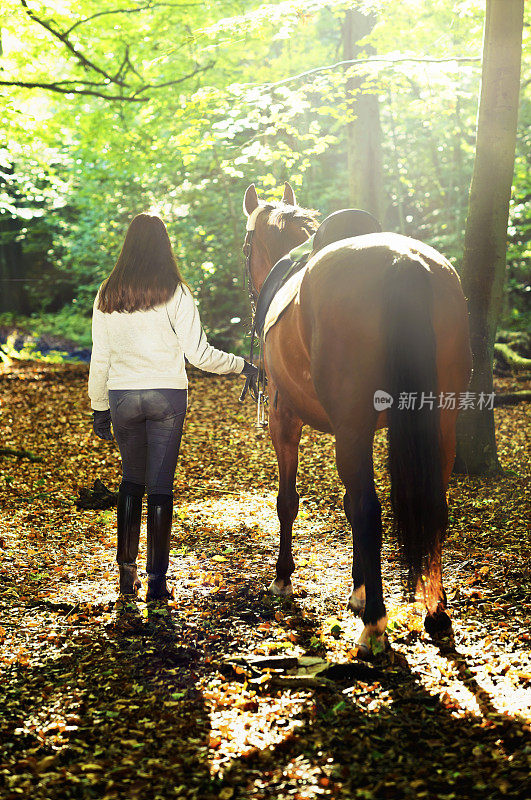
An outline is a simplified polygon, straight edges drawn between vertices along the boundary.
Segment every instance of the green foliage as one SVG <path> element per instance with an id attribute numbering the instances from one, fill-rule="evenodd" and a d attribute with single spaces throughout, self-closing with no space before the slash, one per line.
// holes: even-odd
<path id="1" fill-rule="evenodd" d="M 0 314 L 0 328 L 11 330 L 23 336 L 34 338 L 43 337 L 74 344 L 81 348 L 87 348 L 91 346 L 91 319 L 83 313 L 73 303 L 66 305 L 57 312 L 43 313 L 35 313 L 30 316 L 8 313 Z"/>
<path id="2" fill-rule="evenodd" d="M 7 0 L 2 21 L 1 81 L 48 83 L 73 90 L 68 94 L 20 86 L 0 87 L 4 102 L 5 145 L 0 154 L 0 276 L 4 299 L 0 309 L 35 312 L 34 323 L 86 344 L 94 293 L 114 264 L 130 219 L 141 210 L 158 211 L 167 223 L 179 262 L 198 299 L 207 333 L 219 345 L 243 351 L 249 319 L 241 250 L 245 225 L 240 203 L 246 186 L 254 180 L 264 197 L 278 197 L 282 181 L 291 180 L 300 203 L 327 212 L 349 204 L 346 168 L 346 123 L 350 113 L 345 96 L 345 82 L 350 73 L 365 76 L 360 90 L 379 96 L 387 209 L 383 225 L 429 241 L 459 265 L 474 149 L 479 63 L 389 61 L 406 57 L 446 58 L 480 55 L 484 0 L 436 3 L 431 0 L 373 0 L 355 4 L 361 11 L 377 13 L 378 23 L 360 46 L 361 57 L 375 53 L 389 60 L 323 70 L 341 59 L 341 30 L 349 1 L 286 0 L 282 2 L 146 3 L 121 6 L 109 0 L 65 0 L 61 5 L 27 0 L 28 11 L 16 0 Z M 527 239 L 522 207 L 529 190 L 522 119 L 517 162 L 509 258 L 511 305 L 520 313 L 520 288 Z M 122 101 L 107 101 L 96 95 L 125 97 Z"/>
<path id="3" fill-rule="evenodd" d="M 86 315 L 81 313 L 73 303 L 65 306 L 56 312 L 44 314 L 32 315 L 30 322 L 34 335 L 52 336 L 72 342 L 81 347 L 91 347 L 91 321 Z"/>
<path id="4" fill-rule="evenodd" d="M 49 363 L 63 363 L 65 359 L 66 353 L 58 350 L 50 350 L 45 354 L 41 352 L 33 342 L 29 341 L 23 343 L 22 347 L 16 347 L 16 334 L 10 334 L 7 338 L 6 342 L 2 346 L 0 352 L 0 357 L 2 361 L 7 361 L 12 358 L 23 360 L 40 360 Z"/>

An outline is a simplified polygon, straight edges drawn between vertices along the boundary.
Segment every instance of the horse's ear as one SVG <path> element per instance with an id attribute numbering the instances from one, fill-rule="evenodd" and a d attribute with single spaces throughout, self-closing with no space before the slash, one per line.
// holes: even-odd
<path id="1" fill-rule="evenodd" d="M 295 196 L 294 191 L 289 182 L 285 182 L 284 187 L 284 191 L 282 201 L 289 205 L 295 206 L 296 204 Z"/>
<path id="2" fill-rule="evenodd" d="M 243 203 L 243 207 L 244 213 L 248 216 L 258 207 L 259 203 L 258 197 L 254 183 L 247 188 L 245 193 Z"/>

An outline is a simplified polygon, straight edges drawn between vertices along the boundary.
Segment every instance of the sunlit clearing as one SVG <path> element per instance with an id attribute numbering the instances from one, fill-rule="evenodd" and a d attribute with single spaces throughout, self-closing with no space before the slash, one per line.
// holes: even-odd
<path id="1" fill-rule="evenodd" d="M 322 768 L 313 764 L 309 758 L 302 754 L 289 760 L 287 764 L 283 763 L 277 767 L 275 780 L 283 780 L 298 786 L 297 794 L 291 795 L 298 800 L 313 800 L 318 797 L 322 797 L 325 789 L 330 785 L 331 781 L 323 772 Z M 253 782 L 252 787 L 258 792 L 263 791 L 269 784 L 269 777 L 261 776 Z M 333 758 L 328 760 L 333 763 Z"/>
<path id="2" fill-rule="evenodd" d="M 175 512 L 178 518 L 185 520 L 188 515 L 192 515 L 196 521 L 204 521 L 211 528 L 217 528 L 228 533 L 238 529 L 243 525 L 247 526 L 257 532 L 270 533 L 278 531 L 278 520 L 276 512 L 276 495 L 272 492 L 259 494 L 240 492 L 218 496 L 215 489 L 210 490 L 214 493 L 209 497 L 204 497 L 197 501 L 179 506 Z"/>
<path id="3" fill-rule="evenodd" d="M 220 679 L 214 679 L 205 684 L 203 691 L 203 697 L 209 710 L 211 729 L 209 744 L 210 750 L 210 767 L 212 775 L 222 775 L 233 759 L 243 757 L 257 750 L 261 751 L 274 747 L 291 736 L 296 729 L 301 727 L 309 713 L 308 705 L 313 708 L 313 703 L 305 698 L 294 698 L 286 693 L 278 697 L 260 696 L 245 683 L 226 682 Z"/>

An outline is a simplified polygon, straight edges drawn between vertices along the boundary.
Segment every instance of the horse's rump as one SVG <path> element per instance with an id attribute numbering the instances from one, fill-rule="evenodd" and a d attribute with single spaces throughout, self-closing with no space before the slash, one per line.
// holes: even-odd
<path id="1" fill-rule="evenodd" d="M 389 313 L 388 303 L 389 289 L 404 281 L 404 271 L 399 267 L 408 261 L 421 267 L 417 281 L 407 282 L 413 308 L 416 302 L 423 302 L 422 292 L 415 291 L 415 285 L 420 289 L 420 275 L 427 274 L 433 301 L 433 322 L 436 338 L 445 340 L 441 351 L 455 348 L 466 312 L 464 299 L 457 274 L 447 260 L 431 247 L 408 237 L 390 233 L 374 233 L 336 243 L 327 247 L 308 262 L 306 274 L 299 293 L 302 313 L 312 360 L 312 368 L 325 370 L 327 375 L 334 369 L 344 367 L 351 359 L 367 366 L 374 365 L 369 371 L 374 381 L 383 380 L 385 320 Z"/>
<path id="2" fill-rule="evenodd" d="M 436 336 L 445 342 L 440 351 L 451 349 L 464 314 L 464 300 L 457 275 L 449 263 L 431 247 L 404 236 L 388 233 L 373 233 L 334 243 L 321 250 L 310 259 L 305 270 L 288 281 L 273 302 L 266 319 L 266 349 L 269 367 L 280 393 L 284 392 L 303 421 L 320 430 L 331 431 L 341 424 L 347 424 L 352 413 L 359 414 L 355 404 L 364 404 L 368 417 L 374 416 L 373 395 L 377 389 L 389 391 L 385 370 L 386 344 L 384 322 L 386 298 L 392 274 L 401 259 L 421 260 L 429 274 L 434 292 L 433 314 Z M 377 428 L 386 424 L 386 414 L 378 415 Z"/>

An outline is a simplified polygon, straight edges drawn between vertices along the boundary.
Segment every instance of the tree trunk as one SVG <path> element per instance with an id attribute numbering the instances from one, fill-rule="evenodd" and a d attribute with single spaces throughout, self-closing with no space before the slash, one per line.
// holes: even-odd
<path id="1" fill-rule="evenodd" d="M 362 90 L 367 77 L 360 75 L 347 78 L 346 87 L 348 118 L 346 127 L 347 145 L 347 163 L 350 204 L 368 211 L 381 220 L 384 213 L 383 176 L 381 140 L 382 136 L 377 95 Z M 366 15 L 354 9 L 349 9 L 346 13 L 343 28 L 343 52 L 345 60 L 358 58 L 363 48 L 355 43 L 370 32 L 376 23 L 376 17 L 370 13 Z"/>
<path id="2" fill-rule="evenodd" d="M 484 36 L 482 78 L 478 115 L 476 152 L 470 192 L 461 276 L 464 291 L 468 300 L 473 366 L 473 373 L 470 392 L 491 394 L 493 390 L 493 355 L 496 330 L 502 306 L 506 263 L 506 244 L 508 213 L 514 164 L 518 108 L 524 0 L 487 0 Z M 472 474 L 485 474 L 499 471 L 500 467 L 497 456 L 493 410 L 475 408 L 461 413 L 458 423 L 458 438 L 456 471 Z"/>
<path id="3" fill-rule="evenodd" d="M 18 219 L 14 219 L 6 214 L 0 216 L 0 313 L 9 312 L 21 314 L 28 311 L 23 280 L 25 271 L 22 247 L 19 240 L 21 225 Z"/>

